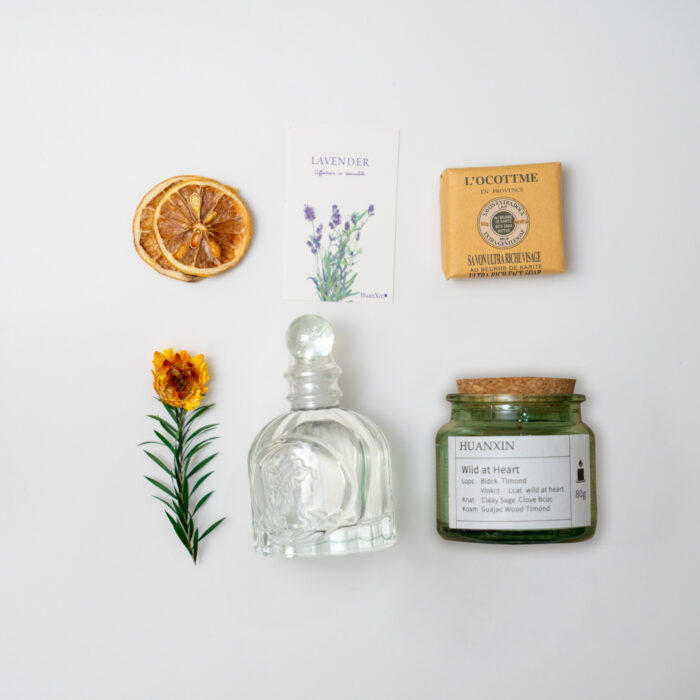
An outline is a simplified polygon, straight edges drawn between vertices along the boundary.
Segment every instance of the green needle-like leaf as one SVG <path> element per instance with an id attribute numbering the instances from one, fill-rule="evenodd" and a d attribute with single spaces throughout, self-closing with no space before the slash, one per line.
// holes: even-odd
<path id="1" fill-rule="evenodd" d="M 147 417 L 151 418 L 159 423 L 167 433 L 177 440 L 177 429 L 172 426 L 166 421 L 158 416 L 149 414 Z"/>
<path id="2" fill-rule="evenodd" d="M 186 443 L 189 442 L 199 435 L 212 430 L 218 426 L 218 424 L 211 424 L 198 429 L 190 435 L 188 435 L 185 441 Z"/>
<path id="3" fill-rule="evenodd" d="M 183 510 L 189 510 L 189 480 L 186 478 L 184 478 L 181 485 L 183 497 Z"/>
<path id="4" fill-rule="evenodd" d="M 199 479 L 196 483 L 194 487 L 192 488 L 191 493 L 193 495 L 197 489 L 207 478 L 213 474 L 213 471 L 210 471 Z"/>
<path id="5" fill-rule="evenodd" d="M 185 513 L 178 503 L 174 502 L 174 510 L 178 516 L 179 520 L 184 524 L 186 522 L 187 518 L 186 514 Z"/>
<path id="6" fill-rule="evenodd" d="M 153 498 L 162 502 L 163 503 L 174 512 L 176 513 L 177 512 L 173 504 L 173 502 L 170 502 L 163 498 L 157 495 L 152 495 Z"/>
<path id="7" fill-rule="evenodd" d="M 212 437 L 198 443 L 194 446 L 187 452 L 185 461 L 186 467 L 188 467 L 192 457 L 207 445 L 217 439 L 219 437 Z"/>
<path id="8" fill-rule="evenodd" d="M 159 432 L 154 430 L 154 432 L 159 439 L 173 454 L 177 459 L 177 454 L 178 450 Z"/>
<path id="9" fill-rule="evenodd" d="M 189 416 L 185 422 L 185 427 L 189 427 L 193 422 L 203 414 L 215 406 L 215 404 L 211 404 L 203 405 L 189 412 Z"/>
<path id="10" fill-rule="evenodd" d="M 157 480 L 147 476 L 143 477 L 152 484 L 175 499 L 176 495 L 166 486 Z"/>
<path id="11" fill-rule="evenodd" d="M 210 455 L 205 458 L 190 470 L 187 475 L 187 478 L 191 478 L 195 474 L 205 467 L 208 463 L 218 455 L 218 453 L 213 453 L 215 454 Z"/>
<path id="12" fill-rule="evenodd" d="M 175 476 L 174 472 L 165 465 L 157 456 L 150 452 L 144 449 L 145 454 L 146 454 L 162 469 L 172 477 L 174 478 Z"/>
<path id="13" fill-rule="evenodd" d="M 214 492 L 215 491 L 210 491 L 201 498 L 197 504 L 193 512 L 193 515 L 198 511 L 211 496 Z"/>
<path id="14" fill-rule="evenodd" d="M 166 511 L 164 511 L 168 519 L 171 523 L 175 531 L 183 544 L 188 551 L 191 551 L 190 545 L 186 536 L 180 524 L 172 518 L 172 516 Z"/>
<path id="15" fill-rule="evenodd" d="M 199 541 L 203 540 L 208 534 L 209 534 L 219 525 L 225 520 L 225 518 L 221 518 L 221 519 L 217 521 L 212 525 L 199 537 Z"/>
<path id="16" fill-rule="evenodd" d="M 159 399 L 166 410 L 172 419 L 174 423 L 178 423 L 178 409 L 175 408 L 166 403 Z"/>

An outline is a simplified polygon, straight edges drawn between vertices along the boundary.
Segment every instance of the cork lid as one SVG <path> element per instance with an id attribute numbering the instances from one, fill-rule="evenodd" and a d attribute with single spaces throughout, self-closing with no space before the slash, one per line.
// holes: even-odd
<path id="1" fill-rule="evenodd" d="M 538 395 L 569 394 L 573 393 L 576 380 L 574 379 L 543 377 L 498 377 L 500 378 L 457 379 L 458 392 L 462 394 L 486 394 L 499 395 L 503 394 L 516 395 Z"/>

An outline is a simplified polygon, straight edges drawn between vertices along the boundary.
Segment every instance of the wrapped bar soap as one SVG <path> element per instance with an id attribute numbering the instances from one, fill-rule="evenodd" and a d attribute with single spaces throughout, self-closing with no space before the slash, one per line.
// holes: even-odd
<path id="1" fill-rule="evenodd" d="M 475 168 L 449 168 L 442 173 L 440 190 L 442 266 L 446 278 L 463 277 L 471 278 L 524 276 L 565 272 L 562 220 L 561 189 L 561 163 L 553 163 Z"/>

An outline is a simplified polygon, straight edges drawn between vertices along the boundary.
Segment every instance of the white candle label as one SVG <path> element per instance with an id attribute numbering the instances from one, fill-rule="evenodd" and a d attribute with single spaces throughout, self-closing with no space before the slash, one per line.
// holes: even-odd
<path id="1" fill-rule="evenodd" d="M 589 435 L 562 435 L 558 436 L 454 436 L 448 438 L 450 529 L 524 530 L 558 529 L 591 525 L 590 440 Z"/>

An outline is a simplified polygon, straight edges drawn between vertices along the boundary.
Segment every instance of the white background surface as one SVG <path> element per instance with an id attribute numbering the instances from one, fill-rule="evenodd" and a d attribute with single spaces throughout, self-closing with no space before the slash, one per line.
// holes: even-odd
<path id="1" fill-rule="evenodd" d="M 698 368 L 698 4 L 693 2 L 164 3 L 4 3 L 0 19 L 2 191 L 2 498 L 0 502 L 0 697 L 5 698 L 573 698 L 695 698 L 698 692 Z M 578 377 L 586 418 L 598 435 L 600 525 L 590 543 L 512 548 L 444 542 L 434 533 L 434 432 L 450 415 L 445 398 L 458 376 L 541 374 Z M 246 466 L 247 447 L 264 422 L 285 409 L 285 325 L 303 312 L 323 312 L 336 326 L 346 403 L 381 424 L 392 445 L 400 543 L 383 553 L 322 560 L 267 560 L 252 553 Z M 400 127 L 401 135 L 395 305 L 327 305 L 281 301 L 285 128 L 290 124 Z M 439 261 L 438 177 L 444 167 L 554 161 L 563 161 L 568 273 L 539 279 L 443 281 Z M 205 542 L 198 566 L 192 566 L 141 475 L 153 472 L 135 444 L 148 438 L 154 402 L 149 373 L 152 351 L 172 345 L 206 353 L 212 368 L 211 395 L 222 428 L 208 519 L 225 513 L 229 520 Z M 241 266 L 217 278 L 189 286 L 158 275 L 137 258 L 131 243 L 131 216 L 142 194 L 161 178 L 192 171 L 238 186 L 255 214 L 255 240 Z"/>

